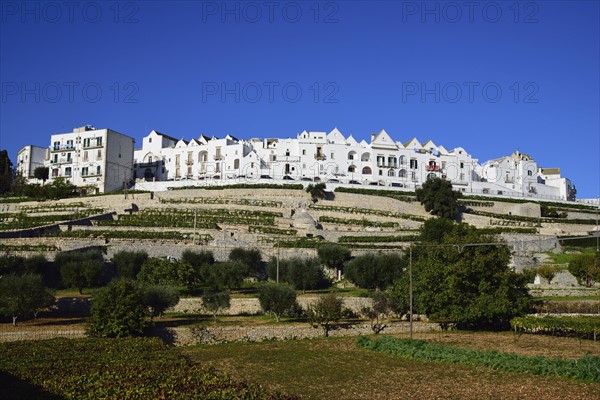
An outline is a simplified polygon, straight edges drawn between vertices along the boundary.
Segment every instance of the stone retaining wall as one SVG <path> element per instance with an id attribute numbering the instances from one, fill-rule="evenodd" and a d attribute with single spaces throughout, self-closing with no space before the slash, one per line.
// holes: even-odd
<path id="1" fill-rule="evenodd" d="M 249 327 L 238 326 L 208 327 L 199 327 L 195 328 L 181 327 L 157 329 L 152 334 L 178 346 L 200 344 L 214 344 L 226 342 L 258 342 L 268 340 L 285 340 L 308 339 L 323 337 L 324 333 L 320 327 L 314 328 L 305 322 L 304 324 L 282 325 L 269 325 Z M 329 337 L 340 337 L 368 335 L 373 333 L 370 324 L 341 324 L 329 332 Z M 390 323 L 381 333 L 386 334 L 407 334 L 411 330 L 408 322 Z M 440 331 L 439 324 L 420 322 L 413 322 L 413 332 L 423 332 Z"/>
<path id="2" fill-rule="evenodd" d="M 47 330 L 28 331 L 6 332 L 0 332 L 0 342 L 7 342 L 23 340 L 46 340 L 61 337 L 70 338 L 72 339 L 85 337 L 85 330 L 55 330 L 49 329 Z"/>

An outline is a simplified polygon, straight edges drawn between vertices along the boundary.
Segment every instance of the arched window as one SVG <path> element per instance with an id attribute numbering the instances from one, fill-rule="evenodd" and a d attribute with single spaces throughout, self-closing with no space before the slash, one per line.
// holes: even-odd
<path id="1" fill-rule="evenodd" d="M 364 153 L 363 153 L 361 157 L 361 161 L 366 162 L 368 162 L 370 159 L 370 153 L 366 152 Z"/>
<path id="2" fill-rule="evenodd" d="M 234 169 L 239 169 L 240 164 L 240 160 L 239 159 L 235 159 L 234 162 Z"/>
<path id="3" fill-rule="evenodd" d="M 370 167 L 366 166 L 362 169 L 362 174 L 372 174 L 372 171 Z"/>
<path id="4" fill-rule="evenodd" d="M 348 172 L 355 173 L 356 171 L 356 166 L 352 165 L 351 164 L 348 168 Z"/>
<path id="5" fill-rule="evenodd" d="M 395 173 L 393 169 L 390 169 L 388 172 L 388 176 L 390 177 L 394 177 L 395 175 Z"/>
<path id="6" fill-rule="evenodd" d="M 429 173 L 427 176 L 427 179 L 431 179 L 436 177 L 437 176 L 433 173 Z"/>
<path id="7" fill-rule="evenodd" d="M 401 169 L 398 174 L 398 177 L 402 178 L 406 178 L 406 171 L 405 169 Z"/>
<path id="8" fill-rule="evenodd" d="M 406 157 L 402 155 L 399 158 L 399 164 L 402 165 L 406 164 Z"/>
<path id="9" fill-rule="evenodd" d="M 355 160 L 356 158 L 356 152 L 354 151 L 350 151 L 348 154 L 348 160 Z"/>

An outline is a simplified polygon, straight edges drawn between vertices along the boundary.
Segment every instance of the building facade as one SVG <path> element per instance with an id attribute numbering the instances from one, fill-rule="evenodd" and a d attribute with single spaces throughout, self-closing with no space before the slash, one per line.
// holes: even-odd
<path id="1" fill-rule="evenodd" d="M 518 152 L 481 164 L 461 147 L 448 150 L 430 140 L 422 143 L 415 138 L 406 142 L 394 141 L 385 130 L 371 135 L 370 142 L 356 140 L 351 136 L 345 137 L 337 128 L 329 132 L 302 131 L 294 138 L 275 138 L 239 140 L 229 135 L 223 138 L 201 136 L 188 141 L 153 131 L 143 139 L 141 148 L 134 150 L 135 178 L 140 183 L 152 181 L 186 181 L 186 185 L 200 185 L 212 183 L 249 183 L 276 180 L 284 182 L 299 181 L 324 182 L 339 185 L 387 186 L 412 190 L 419 188 L 428 178 L 437 177 L 450 181 L 455 189 L 465 193 L 570 200 L 574 199 L 575 189 L 568 179 L 560 177 L 560 170 L 556 168 L 540 168 L 530 156 Z"/>
<path id="2" fill-rule="evenodd" d="M 36 146 L 26 146 L 18 152 L 17 174 L 26 178 L 31 182 L 36 182 L 33 178 L 33 172 L 37 166 L 44 166 L 49 168 L 49 183 L 58 178 L 63 178 L 78 187 L 87 188 L 92 192 L 101 193 L 116 191 L 134 185 L 134 165 L 133 160 L 135 139 L 110 129 L 97 129 L 92 126 L 88 125 L 83 127 L 76 128 L 71 132 L 51 135 L 49 148 L 43 148 Z"/>
<path id="3" fill-rule="evenodd" d="M 38 183 L 36 178 L 34 176 L 34 172 L 36 168 L 45 166 L 45 164 L 47 149 L 42 147 L 31 145 L 26 145 L 18 152 L 17 157 L 16 174 L 25 178 L 28 183 Z"/>

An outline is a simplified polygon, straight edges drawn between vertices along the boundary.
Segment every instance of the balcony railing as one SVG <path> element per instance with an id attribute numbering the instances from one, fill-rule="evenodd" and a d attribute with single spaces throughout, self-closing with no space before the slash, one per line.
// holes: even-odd
<path id="1" fill-rule="evenodd" d="M 188 159 L 187 161 L 186 159 L 186 164 L 189 165 L 193 165 L 194 161 L 192 159 Z"/>
<path id="2" fill-rule="evenodd" d="M 51 153 L 52 152 L 71 151 L 75 149 L 76 148 L 72 145 L 64 145 L 62 146 L 50 146 Z"/>
<path id="3" fill-rule="evenodd" d="M 441 170 L 440 166 L 436 165 L 427 165 L 426 167 L 426 171 L 430 171 L 439 172 Z"/>
<path id="4" fill-rule="evenodd" d="M 326 156 L 323 154 L 318 153 L 314 155 L 314 158 L 319 161 L 322 161 L 326 159 Z"/>
<path id="5" fill-rule="evenodd" d="M 217 154 L 213 156 L 213 159 L 217 161 L 220 160 L 222 160 L 222 156 L 221 154 Z"/>

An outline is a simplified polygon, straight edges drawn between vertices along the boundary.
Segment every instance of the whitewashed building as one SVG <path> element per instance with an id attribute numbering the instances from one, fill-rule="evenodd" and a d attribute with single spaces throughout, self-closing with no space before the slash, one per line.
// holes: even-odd
<path id="1" fill-rule="evenodd" d="M 18 152 L 17 157 L 16 174 L 25 178 L 28 183 L 38 183 L 36 178 L 34 176 L 35 169 L 39 167 L 44 167 L 47 153 L 47 148 L 33 145 L 26 145 Z"/>
<path id="2" fill-rule="evenodd" d="M 59 177 L 64 178 L 76 186 L 81 187 L 87 187 L 98 193 L 109 192 L 122 189 L 133 183 L 133 162 L 134 142 L 133 138 L 109 129 L 97 129 L 92 126 L 88 125 L 76 129 L 72 132 L 51 135 L 51 144 L 47 151 L 44 163 L 49 169 L 49 182 Z"/>
<path id="3" fill-rule="evenodd" d="M 412 190 L 418 188 L 430 177 L 437 177 L 451 181 L 455 189 L 465 193 L 541 198 L 574 199 L 575 190 L 568 179 L 560 177 L 560 170 L 540 168 L 530 156 L 517 152 L 511 155 L 480 164 L 462 147 L 449 150 L 431 141 L 420 142 L 416 137 L 405 142 L 396 141 L 384 130 L 371 135 L 370 142 L 356 140 L 351 136 L 345 137 L 337 128 L 329 132 L 303 131 L 294 138 L 274 138 L 241 140 L 229 135 L 224 138 L 202 136 L 188 141 L 175 138 L 153 131 L 143 139 L 141 148 L 135 150 L 135 173 L 138 183 L 164 181 L 186 181 L 184 186 L 226 183 L 247 183 L 277 180 L 282 182 L 305 181 L 327 182 L 333 185 L 354 185 L 387 186 Z"/>

